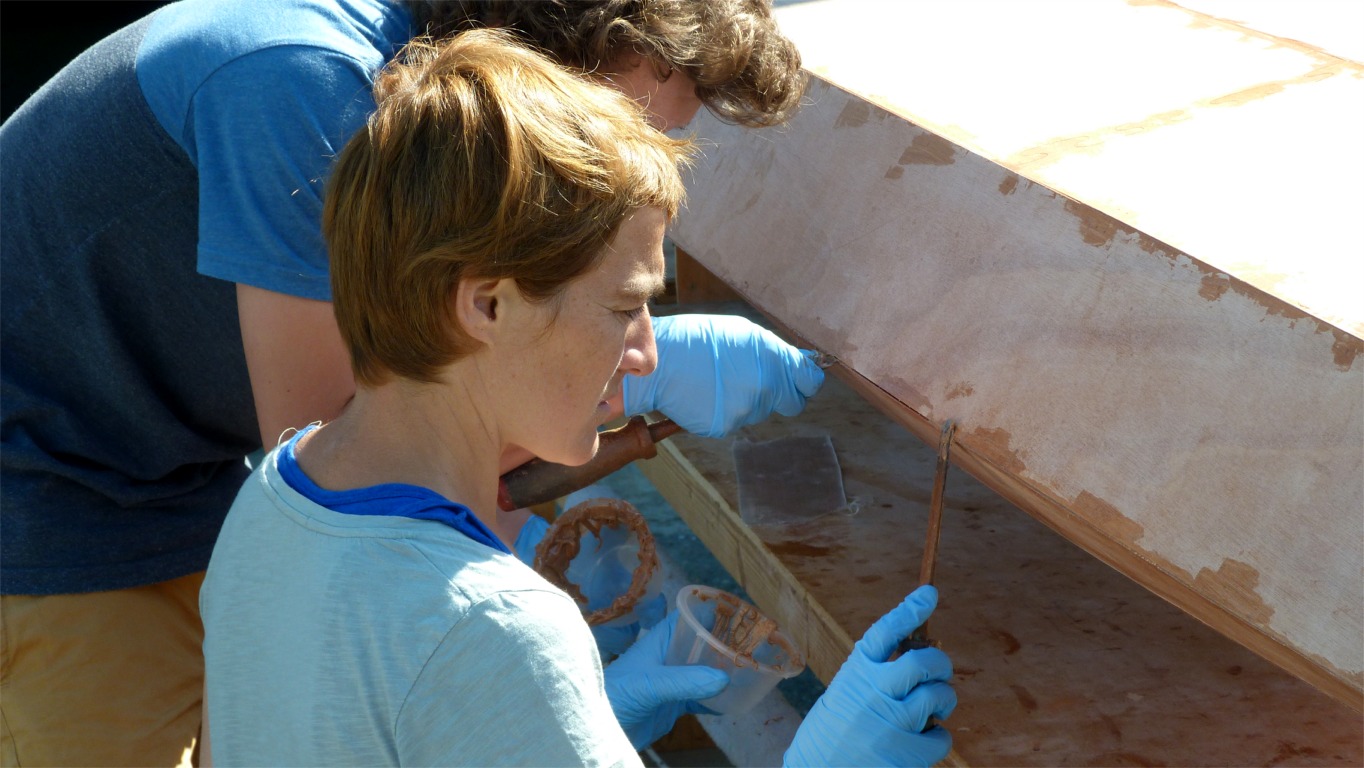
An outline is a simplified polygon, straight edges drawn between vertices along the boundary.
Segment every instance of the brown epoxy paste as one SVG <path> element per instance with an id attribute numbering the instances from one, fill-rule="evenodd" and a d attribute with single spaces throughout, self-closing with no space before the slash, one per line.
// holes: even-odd
<path id="1" fill-rule="evenodd" d="M 534 569 L 552 583 L 564 590 L 578 603 L 586 605 L 587 599 L 579 587 L 567 578 L 566 572 L 570 564 L 580 552 L 584 536 L 589 533 L 600 540 L 602 528 L 623 528 L 633 533 L 639 542 L 638 565 L 633 573 L 630 587 L 610 605 L 586 615 L 588 625 L 596 626 L 620 617 L 631 611 L 642 596 L 659 564 L 654 539 L 643 517 L 632 504 L 620 499 L 598 498 L 581 502 L 557 518 L 537 547 Z"/>
<path id="2" fill-rule="evenodd" d="M 760 613 L 756 607 L 743 601 L 731 594 L 723 592 L 714 596 L 716 607 L 711 633 L 714 638 L 736 653 L 735 667 L 760 666 L 752 654 L 763 642 L 768 642 L 784 651 L 788 661 L 778 666 L 783 667 L 788 663 L 804 666 L 800 655 L 784 636 L 776 633 L 776 622 Z M 698 592 L 693 593 L 701 600 L 713 599 L 711 595 Z"/>

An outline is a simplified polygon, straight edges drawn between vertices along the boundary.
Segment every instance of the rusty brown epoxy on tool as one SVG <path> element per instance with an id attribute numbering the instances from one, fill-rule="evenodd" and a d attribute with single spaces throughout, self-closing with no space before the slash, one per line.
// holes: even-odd
<path id="1" fill-rule="evenodd" d="M 566 572 L 570 564 L 579 553 L 583 536 L 589 532 L 600 540 L 602 528 L 624 528 L 634 533 L 639 542 L 638 565 L 633 573 L 630 587 L 610 605 L 587 614 L 585 618 L 589 625 L 596 626 L 620 617 L 631 611 L 642 596 L 659 563 L 654 539 L 643 517 L 632 504 L 621 499 L 599 498 L 585 501 L 573 507 L 556 520 L 537 547 L 534 569 L 552 583 L 564 590 L 578 603 L 586 605 L 587 599 L 579 587 L 567 578 Z"/>
<path id="2" fill-rule="evenodd" d="M 728 593 L 721 593 L 713 597 L 694 589 L 693 594 L 702 601 L 716 599 L 715 617 L 710 631 L 712 636 L 736 654 L 735 667 L 760 666 L 752 654 L 762 643 L 767 642 L 784 651 L 789 662 L 804 665 L 799 654 L 784 636 L 776 633 L 776 622 L 762 614 L 753 606 Z"/>
<path id="3" fill-rule="evenodd" d="M 755 607 L 748 605 L 729 595 L 722 595 L 717 600 L 714 623 L 711 630 L 712 635 L 736 652 L 740 658 L 752 661 L 752 652 L 775 631 L 776 623 L 758 612 Z"/>

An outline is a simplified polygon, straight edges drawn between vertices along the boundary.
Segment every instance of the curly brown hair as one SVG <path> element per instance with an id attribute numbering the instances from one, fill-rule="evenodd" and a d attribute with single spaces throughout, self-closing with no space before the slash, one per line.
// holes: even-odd
<path id="1" fill-rule="evenodd" d="M 770 0 L 469 0 L 407 0 L 421 31 L 436 37 L 481 27 L 503 27 L 514 31 L 527 42 L 544 50 L 561 63 L 588 72 L 600 71 L 620 53 L 633 50 L 668 68 L 682 69 L 697 82 L 697 96 L 720 120 L 751 127 L 775 126 L 788 120 L 797 109 L 807 81 L 796 45 L 781 33 L 773 16 Z"/>

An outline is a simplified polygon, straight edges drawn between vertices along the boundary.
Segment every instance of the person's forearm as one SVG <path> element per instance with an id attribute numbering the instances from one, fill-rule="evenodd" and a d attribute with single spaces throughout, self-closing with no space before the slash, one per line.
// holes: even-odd
<path id="1" fill-rule="evenodd" d="M 355 385 L 347 353 L 329 303 L 290 296 L 246 285 L 238 285 L 239 322 L 263 446 L 268 451 L 274 447 L 286 431 L 299 428 L 316 421 L 329 421 L 337 416 L 354 395 Z"/>

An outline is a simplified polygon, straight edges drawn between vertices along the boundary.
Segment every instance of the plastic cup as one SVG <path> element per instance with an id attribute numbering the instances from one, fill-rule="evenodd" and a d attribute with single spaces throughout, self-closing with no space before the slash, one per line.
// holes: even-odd
<path id="1" fill-rule="evenodd" d="M 640 544 L 633 533 L 621 528 L 604 527 L 596 536 L 586 535 L 582 538 L 582 547 L 563 575 L 580 589 L 588 601 L 581 609 L 586 614 L 608 607 L 628 589 L 640 564 Z M 637 623 L 650 628 L 667 614 L 667 601 L 663 595 L 663 569 L 657 566 L 651 575 L 642 595 L 631 610 L 601 626 L 627 626 Z"/>
<path id="2" fill-rule="evenodd" d="M 584 615 L 609 607 L 617 597 L 627 591 L 639 566 L 639 545 L 633 533 L 621 528 L 606 526 L 597 535 L 585 534 L 579 554 L 571 561 L 564 574 L 568 581 L 576 584 L 588 601 L 582 608 Z M 622 615 L 592 627 L 593 634 L 604 657 L 619 655 L 631 645 L 642 628 L 651 628 L 667 614 L 667 600 L 662 591 L 661 569 L 656 569 L 646 587 L 644 593 L 631 609 Z"/>
<path id="3" fill-rule="evenodd" d="M 722 600 L 731 602 L 741 610 L 750 611 L 762 618 L 751 605 L 724 591 L 701 585 L 688 585 L 681 589 L 676 598 L 678 617 L 665 659 L 668 665 L 704 665 L 726 672 L 731 680 L 722 693 L 698 703 L 718 714 L 738 714 L 750 709 L 780 681 L 800 674 L 806 668 L 802 657 L 786 636 L 775 630 L 748 654 L 741 654 L 713 634 L 717 606 Z"/>

